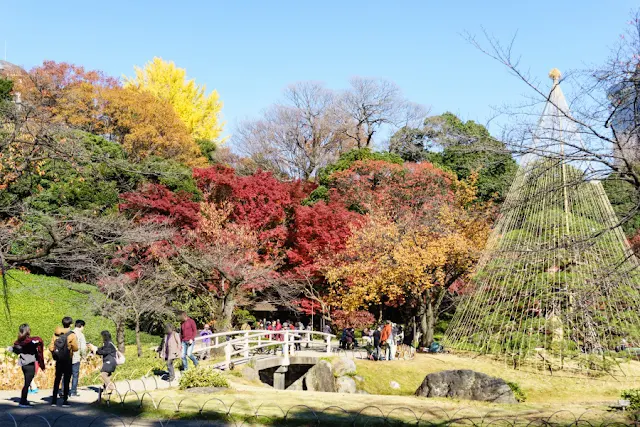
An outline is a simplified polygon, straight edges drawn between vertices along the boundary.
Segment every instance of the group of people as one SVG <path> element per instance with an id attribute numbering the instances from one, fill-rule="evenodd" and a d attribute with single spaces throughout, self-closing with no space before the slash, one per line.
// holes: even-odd
<path id="1" fill-rule="evenodd" d="M 362 334 L 362 340 L 365 347 L 370 347 L 369 358 L 372 360 L 394 360 L 398 345 L 402 344 L 404 340 L 404 332 L 401 325 L 394 324 L 390 320 L 371 329 L 365 328 Z M 343 329 L 340 341 L 340 347 L 344 349 L 352 349 L 358 346 L 358 342 L 355 335 L 355 328 L 348 327 Z"/>
<path id="2" fill-rule="evenodd" d="M 174 360 L 182 358 L 182 370 L 185 371 L 189 368 L 188 361 L 191 360 L 195 368 L 200 362 L 194 354 L 195 346 L 195 340 L 198 335 L 203 337 L 203 345 L 207 348 L 210 344 L 210 339 L 205 337 L 212 334 L 209 324 L 205 326 L 203 330 L 199 334 L 195 321 L 188 316 L 186 312 L 182 311 L 178 314 L 181 325 L 178 331 L 172 323 L 168 323 L 165 328 L 165 334 L 160 346 L 158 348 L 158 353 L 162 359 L 166 362 L 168 374 L 167 380 L 172 382 L 175 378 Z M 205 354 L 205 351 L 200 354 Z"/>
<path id="3" fill-rule="evenodd" d="M 90 353 L 102 356 L 101 376 L 103 384 L 102 390 L 110 393 L 115 389 L 115 385 L 111 379 L 118 365 L 124 362 L 124 357 L 113 342 L 110 332 L 105 330 L 101 332 L 102 345 L 98 347 L 88 342 L 84 336 L 85 321 L 79 320 L 73 321 L 72 317 L 63 317 L 61 326 L 57 326 L 48 347 L 55 362 L 55 375 L 51 405 L 57 407 L 58 397 L 62 398 L 62 407 L 69 407 L 69 397 L 78 396 L 78 383 L 81 364 Z M 195 368 L 199 363 L 199 359 L 194 354 L 196 337 L 200 336 L 204 349 L 200 351 L 200 358 L 205 359 L 209 354 L 207 348 L 211 346 L 211 339 L 207 337 L 213 334 L 209 325 L 204 325 L 203 331 L 198 331 L 195 321 L 182 310 L 178 315 L 180 322 L 179 330 L 171 323 L 166 324 L 164 337 L 157 350 L 159 355 L 167 364 L 168 380 L 172 382 L 175 378 L 174 361 L 180 358 L 182 362 L 182 370 L 188 370 L 190 359 Z M 19 355 L 18 363 L 23 372 L 24 382 L 19 407 L 31 407 L 27 395 L 38 391 L 35 378 L 39 370 L 46 369 L 44 354 L 44 342 L 39 336 L 32 336 L 29 324 L 21 324 L 16 342 L 6 349 Z M 363 341 L 374 346 L 370 356 L 376 360 L 394 360 L 396 341 L 402 332 L 390 322 L 373 329 L 363 331 Z M 273 339 L 284 341 L 284 334 L 280 331 L 302 331 L 293 335 L 294 346 L 297 351 L 301 350 L 301 341 L 306 332 L 307 347 L 309 346 L 312 324 L 306 326 L 301 322 L 265 321 L 254 322 L 255 329 L 273 331 Z M 341 348 L 351 348 L 357 345 L 354 328 L 345 328 L 341 338 Z M 252 330 L 251 324 L 244 322 L 240 330 Z M 327 324 L 323 331 L 330 334 L 331 330 Z M 381 349 L 385 349 L 384 356 Z"/>
<path id="4" fill-rule="evenodd" d="M 293 334 L 294 346 L 295 350 L 300 351 L 301 349 L 301 345 L 302 337 L 305 336 L 307 342 L 306 346 L 308 349 L 311 336 L 310 332 L 312 331 L 312 327 L 311 323 L 306 326 L 300 321 L 296 323 L 290 321 L 282 322 L 278 319 L 274 321 L 256 321 L 254 324 L 255 330 L 265 330 L 277 332 L 286 330 L 295 331 L 305 331 L 307 334 L 299 333 Z M 284 341 L 284 334 L 280 333 L 274 333 L 273 335 L 269 335 L 269 338 L 279 341 Z M 241 325 L 241 330 L 252 330 L 251 325 L 246 322 Z"/>
<path id="5" fill-rule="evenodd" d="M 88 342 L 84 334 L 85 321 L 79 319 L 74 322 L 71 317 L 64 317 L 61 322 L 61 326 L 56 327 L 48 347 L 55 364 L 55 373 L 51 405 L 56 407 L 60 397 L 62 401 L 62 407 L 69 407 L 69 397 L 78 396 L 78 384 L 81 365 L 90 353 L 103 357 L 100 373 L 103 384 L 101 392 L 112 393 L 116 386 L 111 379 L 118 365 L 124 363 L 124 357 L 113 342 L 111 334 L 108 330 L 101 331 L 102 345 L 99 347 Z M 6 350 L 19 355 L 18 364 L 22 370 L 24 378 L 24 385 L 21 392 L 19 407 L 26 408 L 33 406 L 28 400 L 28 394 L 39 392 L 35 377 L 39 371 L 46 370 L 44 340 L 38 336 L 31 335 L 31 327 L 27 323 L 20 325 L 17 340 Z M 163 342 L 158 351 L 161 357 L 166 361 L 170 380 L 174 379 L 173 361 L 178 358 L 182 358 L 183 370 L 188 369 L 188 359 L 196 366 L 199 364 L 198 358 L 194 355 L 195 339 L 199 334 L 195 322 L 184 312 L 179 312 L 181 326 L 177 331 L 172 324 L 167 324 Z M 200 335 L 212 335 L 210 328 L 206 325 Z"/>
<path id="6" fill-rule="evenodd" d="M 69 407 L 69 397 L 78 396 L 77 389 L 81 364 L 88 354 L 92 353 L 102 356 L 101 376 L 103 383 L 103 390 L 111 392 L 114 388 L 111 378 L 116 369 L 119 353 L 112 341 L 110 331 L 101 331 L 102 346 L 98 347 L 87 342 L 84 334 L 85 322 L 80 320 L 73 321 L 72 317 L 63 317 L 61 326 L 56 327 L 48 348 L 55 363 L 55 375 L 51 405 L 57 407 L 58 397 L 62 397 L 62 407 Z M 21 368 L 24 376 L 24 385 L 21 392 L 19 407 L 26 408 L 33 406 L 27 399 L 29 393 L 36 393 L 38 390 L 35 377 L 39 370 L 46 370 L 44 355 L 44 341 L 39 336 L 32 336 L 30 327 L 27 323 L 20 325 L 17 340 L 6 350 L 19 356 L 18 364 Z"/>

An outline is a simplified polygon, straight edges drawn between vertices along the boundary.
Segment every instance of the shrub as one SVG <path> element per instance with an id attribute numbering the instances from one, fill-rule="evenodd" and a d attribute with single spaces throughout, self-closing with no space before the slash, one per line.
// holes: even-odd
<path id="1" fill-rule="evenodd" d="M 185 371 L 181 377 L 179 383 L 179 388 L 183 390 L 188 388 L 205 387 L 229 387 L 229 384 L 227 380 L 220 371 L 207 367 L 199 367 L 201 366 Z"/>
<path id="2" fill-rule="evenodd" d="M 514 382 L 507 382 L 507 384 L 511 389 L 512 390 L 517 401 L 522 403 L 526 401 L 527 397 L 525 392 L 520 387 L 518 383 Z"/>
<path id="3" fill-rule="evenodd" d="M 629 409 L 636 411 L 636 410 L 640 410 L 640 389 L 631 389 L 622 391 L 621 395 L 622 399 L 629 400 L 630 404 Z"/>

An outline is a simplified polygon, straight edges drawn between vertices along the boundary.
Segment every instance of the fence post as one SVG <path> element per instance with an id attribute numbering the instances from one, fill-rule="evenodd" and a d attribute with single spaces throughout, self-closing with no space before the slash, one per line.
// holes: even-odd
<path id="1" fill-rule="evenodd" d="M 217 335 L 215 338 L 215 346 L 217 347 L 219 344 L 219 338 Z"/>
<path id="2" fill-rule="evenodd" d="M 284 332 L 283 351 L 283 355 L 285 363 L 287 366 L 289 363 L 289 333 L 286 329 Z"/>
<path id="3" fill-rule="evenodd" d="M 244 356 L 245 358 L 249 358 L 249 331 L 245 331 L 244 334 Z"/>
<path id="4" fill-rule="evenodd" d="M 231 360 L 231 356 L 232 348 L 230 342 L 227 342 L 227 343 L 225 347 L 225 358 L 226 370 L 229 370 L 229 368 Z"/>
<path id="5" fill-rule="evenodd" d="M 331 354 L 331 337 L 332 336 L 328 335 L 326 337 L 326 350 L 327 354 Z"/>

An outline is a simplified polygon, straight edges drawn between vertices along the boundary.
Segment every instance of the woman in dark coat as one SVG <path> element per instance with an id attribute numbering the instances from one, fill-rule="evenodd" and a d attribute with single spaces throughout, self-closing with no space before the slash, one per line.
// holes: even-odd
<path id="1" fill-rule="evenodd" d="M 101 334 L 103 341 L 103 346 L 99 348 L 92 346 L 95 353 L 102 356 L 103 364 L 101 370 L 101 377 L 104 383 L 103 390 L 108 391 L 109 395 L 115 388 L 115 384 L 111 380 L 112 375 L 116 369 L 116 357 L 117 349 L 113 343 L 110 332 L 105 330 L 101 332 Z"/>
<path id="2" fill-rule="evenodd" d="M 6 349 L 19 355 L 19 365 L 22 369 L 24 377 L 24 385 L 22 389 L 19 407 L 23 408 L 32 406 L 27 399 L 29 387 L 38 369 L 36 368 L 45 369 L 43 353 L 43 340 L 39 337 L 32 337 L 30 334 L 30 328 L 28 324 L 22 324 L 19 328 L 19 334 L 13 346 Z"/>

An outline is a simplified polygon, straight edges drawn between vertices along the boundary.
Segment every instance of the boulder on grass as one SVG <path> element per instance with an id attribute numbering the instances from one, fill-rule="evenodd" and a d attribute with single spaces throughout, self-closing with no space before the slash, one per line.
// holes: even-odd
<path id="1" fill-rule="evenodd" d="M 332 364 L 334 373 L 335 376 L 340 377 L 345 375 L 354 374 L 356 373 L 356 366 L 354 361 L 350 359 L 344 358 L 339 358 L 341 359 L 334 360 Z"/>
<path id="2" fill-rule="evenodd" d="M 513 392 L 509 386 L 504 380 L 481 373 L 470 370 L 449 370 L 428 374 L 425 378 L 415 394 L 424 397 L 445 397 L 472 400 L 485 401 L 497 403 L 518 403 Z"/>
<path id="3" fill-rule="evenodd" d="M 331 392 L 335 392 L 336 390 L 334 374 L 331 364 L 325 360 L 320 360 L 317 364 L 310 368 L 305 377 L 305 383 L 306 389 L 310 391 Z"/>
<path id="4" fill-rule="evenodd" d="M 356 393 L 356 384 L 354 379 L 348 376 L 341 376 L 336 379 L 336 384 L 337 392 L 342 393 L 347 393 L 352 394 Z"/>
<path id="5" fill-rule="evenodd" d="M 304 383 L 306 376 L 306 374 L 299 378 L 289 386 L 286 390 L 302 391 L 306 389 L 304 387 Z"/>
<path id="6" fill-rule="evenodd" d="M 243 378 L 249 381 L 260 381 L 260 377 L 258 371 L 248 366 L 243 366 L 241 370 L 241 374 Z"/>

